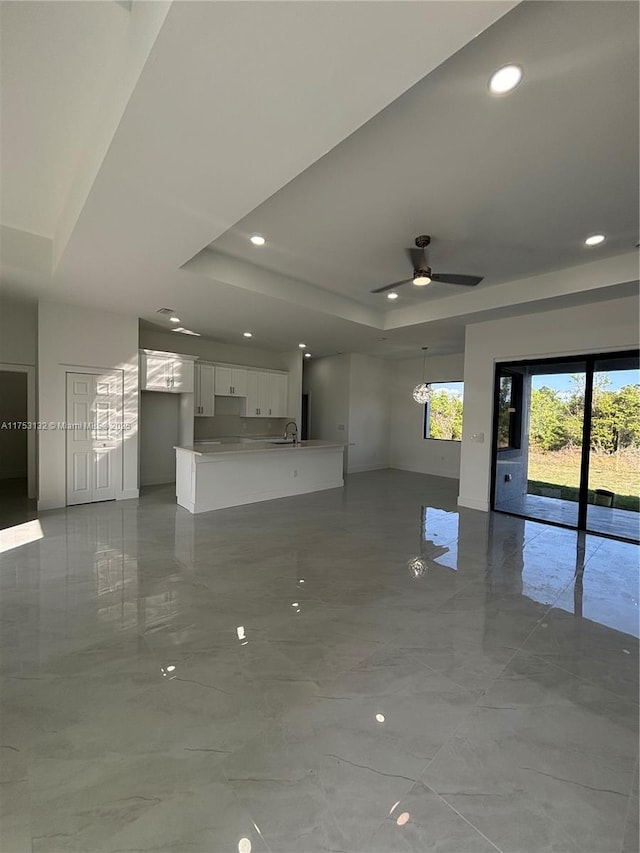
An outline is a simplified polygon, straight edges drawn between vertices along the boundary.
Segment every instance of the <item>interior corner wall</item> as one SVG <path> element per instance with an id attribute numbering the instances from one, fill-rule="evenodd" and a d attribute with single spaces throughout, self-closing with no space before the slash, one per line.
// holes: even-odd
<path id="1" fill-rule="evenodd" d="M 305 389 L 309 396 L 309 439 L 322 440 L 348 443 L 349 439 L 349 417 L 350 365 L 351 357 L 348 353 L 311 360 L 305 367 Z M 345 453 L 344 471 L 348 470 L 348 447 Z"/>
<path id="2" fill-rule="evenodd" d="M 490 506 L 490 495 L 494 370 L 497 362 L 625 350 L 638 348 L 639 334 L 639 297 L 633 296 L 580 306 L 468 325 L 466 329 L 464 367 L 464 415 L 459 498 L 458 504 L 486 512 Z M 482 434 L 483 441 L 476 440 Z"/>
<path id="3" fill-rule="evenodd" d="M 283 362 L 283 367 L 288 371 L 287 414 L 287 419 L 295 421 L 299 434 L 301 429 L 302 415 L 302 395 L 303 373 L 303 354 L 300 348 L 290 352 L 286 352 L 281 355 Z"/>
<path id="4" fill-rule="evenodd" d="M 390 418 L 389 391 L 389 363 L 379 358 L 353 353 L 350 358 L 348 425 L 349 435 L 348 472 L 355 473 L 389 467 L 389 422 Z"/>
<path id="5" fill-rule="evenodd" d="M 5 293 L 0 293 L 0 364 L 16 364 L 33 366 L 37 365 L 38 307 L 36 302 L 15 298 Z"/>
<path id="6" fill-rule="evenodd" d="M 123 432 L 123 463 L 122 476 L 117 493 L 118 498 L 138 497 L 138 424 L 139 402 L 138 353 L 138 319 L 95 309 L 41 300 L 38 307 L 38 327 L 39 421 L 57 424 L 66 422 L 66 372 L 86 368 L 97 370 L 122 369 L 124 380 L 123 420 L 127 427 Z M 39 510 L 63 507 L 66 503 L 66 443 L 64 430 L 55 428 L 38 431 L 39 451 Z"/>
<path id="7" fill-rule="evenodd" d="M 390 467 L 419 473 L 458 479 L 460 475 L 460 459 L 461 443 L 456 441 L 443 441 L 423 438 L 424 422 L 424 408 L 412 399 L 412 390 L 423 379 L 423 358 L 397 361 L 392 363 L 390 399 L 390 437 L 389 460 Z M 425 359 L 424 376 L 426 382 L 445 382 L 462 381 L 464 372 L 464 353 L 429 357 Z M 466 418 L 467 390 L 465 385 L 464 394 L 464 405 Z"/>

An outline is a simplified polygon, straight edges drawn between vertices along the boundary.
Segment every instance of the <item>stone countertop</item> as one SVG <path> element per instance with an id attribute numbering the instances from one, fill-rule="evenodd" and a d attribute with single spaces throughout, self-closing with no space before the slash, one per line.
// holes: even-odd
<path id="1" fill-rule="evenodd" d="M 329 448 L 344 448 L 346 444 L 342 443 L 318 440 L 307 440 L 296 443 L 275 444 L 270 441 L 246 443 L 207 445 L 174 446 L 174 449 L 190 452 L 195 455 L 202 456 L 229 454 L 240 454 L 284 451 L 288 453 Z"/>

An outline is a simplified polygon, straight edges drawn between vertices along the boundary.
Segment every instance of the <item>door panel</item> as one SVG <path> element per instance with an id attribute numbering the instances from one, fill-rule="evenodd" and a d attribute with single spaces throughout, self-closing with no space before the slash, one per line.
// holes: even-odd
<path id="1" fill-rule="evenodd" d="M 259 373 L 249 369 L 247 379 L 246 417 L 254 417 L 258 416 L 259 406 Z"/>
<path id="2" fill-rule="evenodd" d="M 637 356 L 623 356 L 596 360 L 594 364 L 593 387 L 591 410 L 591 436 L 589 458 L 588 502 L 586 516 L 586 530 L 638 541 L 640 536 L 640 362 Z"/>
<path id="3" fill-rule="evenodd" d="M 168 358 L 160 356 L 154 356 L 144 353 L 142 357 L 143 372 L 142 389 L 145 390 L 170 391 L 172 374 L 171 367 L 171 362 Z"/>
<path id="4" fill-rule="evenodd" d="M 67 374 L 67 420 L 66 443 L 67 465 L 67 505 L 115 499 L 116 495 L 116 478 L 121 472 L 121 432 L 118 422 L 121 418 L 122 404 L 122 376 L 120 372 L 104 374 Z"/>
<path id="5" fill-rule="evenodd" d="M 232 372 L 231 368 L 221 367 L 215 367 L 215 394 L 221 396 L 232 396 Z"/>
<path id="6" fill-rule="evenodd" d="M 88 452 L 76 451 L 73 456 L 72 461 L 72 490 L 76 496 L 84 495 L 87 500 L 90 500 L 90 456 Z"/>

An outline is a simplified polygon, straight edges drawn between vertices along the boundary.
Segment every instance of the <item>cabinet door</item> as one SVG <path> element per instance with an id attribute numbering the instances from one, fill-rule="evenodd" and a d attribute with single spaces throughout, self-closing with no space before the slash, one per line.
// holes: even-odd
<path id="1" fill-rule="evenodd" d="M 247 397 L 247 378 L 248 371 L 245 369 L 241 369 L 233 368 L 231 372 L 232 376 L 232 381 L 231 383 L 233 391 L 233 396 Z"/>
<path id="2" fill-rule="evenodd" d="M 201 416 L 213 417 L 215 411 L 214 383 L 215 369 L 213 365 L 200 365 L 201 373 Z"/>
<path id="3" fill-rule="evenodd" d="M 259 386 L 259 372 L 248 369 L 247 376 L 246 417 L 258 417 L 260 405 Z"/>
<path id="4" fill-rule="evenodd" d="M 285 374 L 272 373 L 270 376 L 270 397 L 269 414 L 274 417 L 286 417 L 287 413 L 287 400 L 288 378 Z"/>
<path id="5" fill-rule="evenodd" d="M 173 376 L 171 359 L 165 356 L 150 355 L 146 353 L 141 353 L 141 371 L 142 375 L 141 390 L 148 390 L 172 392 L 172 380 Z"/>
<path id="6" fill-rule="evenodd" d="M 260 417 L 269 417 L 271 408 L 270 403 L 270 393 L 271 389 L 270 382 L 270 374 L 265 372 L 258 372 L 258 391 L 259 401 L 258 405 Z"/>
<path id="7" fill-rule="evenodd" d="M 232 389 L 233 385 L 232 378 L 232 369 L 225 367 L 215 367 L 215 394 L 219 396 L 232 396 Z"/>
<path id="8" fill-rule="evenodd" d="M 196 363 L 194 372 L 195 388 L 194 413 L 195 417 L 211 417 L 214 413 L 214 367 L 210 365 Z"/>
<path id="9" fill-rule="evenodd" d="M 188 358 L 184 360 L 173 358 L 171 361 L 171 390 L 175 393 L 190 393 L 194 391 L 194 362 Z"/>

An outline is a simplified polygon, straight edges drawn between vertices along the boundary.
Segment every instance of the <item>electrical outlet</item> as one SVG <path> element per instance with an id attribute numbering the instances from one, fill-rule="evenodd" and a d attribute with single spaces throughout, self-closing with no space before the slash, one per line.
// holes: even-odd
<path id="1" fill-rule="evenodd" d="M 337 424 L 337 430 L 340 431 L 344 431 L 345 429 L 345 425 L 343 424 Z"/>
<path id="2" fill-rule="evenodd" d="M 296 478 L 297 478 L 298 474 L 298 470 L 296 469 L 294 469 L 293 472 L 293 477 Z"/>

